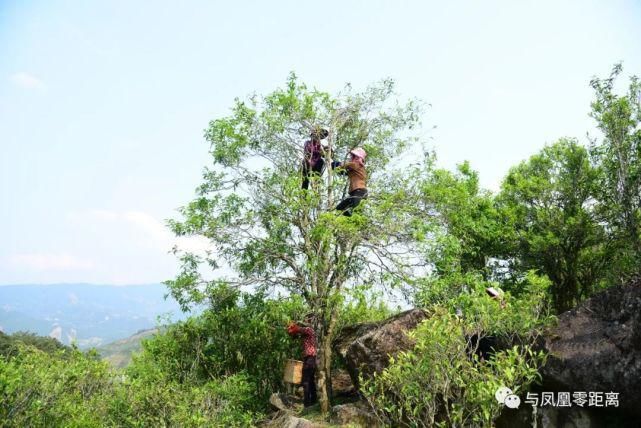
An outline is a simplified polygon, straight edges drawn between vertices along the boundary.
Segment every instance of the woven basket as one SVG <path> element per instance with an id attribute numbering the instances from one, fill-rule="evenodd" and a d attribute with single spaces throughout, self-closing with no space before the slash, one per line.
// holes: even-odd
<path id="1" fill-rule="evenodd" d="M 289 383 L 299 385 L 302 381 L 302 374 L 303 362 L 291 359 L 288 359 L 286 362 L 284 372 L 284 376 L 283 381 Z"/>

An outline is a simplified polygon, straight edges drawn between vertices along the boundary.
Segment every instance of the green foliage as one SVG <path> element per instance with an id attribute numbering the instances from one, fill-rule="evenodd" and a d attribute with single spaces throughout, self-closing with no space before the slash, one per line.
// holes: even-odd
<path id="1" fill-rule="evenodd" d="M 213 379 L 197 385 L 180 383 L 169 379 L 158 372 L 149 372 L 135 377 L 125 377 L 104 404 L 108 407 L 104 410 L 112 426 L 138 427 L 153 426 L 171 426 L 190 427 L 213 426 L 253 426 L 253 421 L 260 415 L 249 410 L 253 407 L 253 386 L 246 375 L 240 374 L 219 379 Z"/>
<path id="2" fill-rule="evenodd" d="M 533 270 L 522 276 L 512 289 L 504 292 L 500 300 L 490 298 L 485 291 L 487 287 L 498 287 L 497 282 L 485 281 L 480 274 L 470 273 L 428 278 L 416 294 L 416 305 L 425 308 L 446 308 L 451 314 L 465 315 L 466 320 L 480 333 L 495 335 L 523 335 L 538 334 L 543 327 L 553 320 L 549 313 L 549 290 L 551 283 L 547 278 L 537 275 Z"/>
<path id="3" fill-rule="evenodd" d="M 134 357 L 134 362 L 128 369 L 129 375 L 135 378 L 152 373 L 156 376 L 164 376 L 174 382 L 199 385 L 210 380 L 243 373 L 251 379 L 253 408 L 263 409 L 271 392 L 279 389 L 285 360 L 300 353 L 300 344 L 292 340 L 286 333 L 285 327 L 290 320 L 299 320 L 303 318 L 305 309 L 300 299 L 293 298 L 284 300 L 269 299 L 263 294 L 240 293 L 227 288 L 227 294 L 221 294 L 215 305 L 216 309 L 207 310 L 200 316 L 169 326 L 166 332 L 143 342 L 143 352 Z"/>
<path id="4" fill-rule="evenodd" d="M 430 316 L 409 335 L 416 341 L 413 349 L 399 354 L 382 373 L 363 383 L 362 390 L 373 408 L 382 419 L 393 426 L 422 427 L 490 426 L 502 408 L 493 395 L 500 386 L 507 386 L 520 395 L 538 376 L 538 368 L 544 361 L 546 355 L 532 350 L 532 345 L 540 331 L 550 320 L 545 311 L 545 291 L 549 282 L 530 273 L 527 283 L 521 287 L 521 298 L 512 298 L 508 292 L 504 297 L 506 306 L 485 295 L 484 287 L 491 285 L 477 278 L 464 293 L 452 298 L 440 296 L 427 306 Z M 495 353 L 487 360 L 480 360 L 474 351 L 479 339 L 490 335 L 499 338 L 510 347 Z"/>
<path id="5" fill-rule="evenodd" d="M 131 378 L 146 377 L 164 377 L 179 384 L 199 385 L 210 380 L 245 373 L 251 381 L 252 410 L 266 410 L 267 400 L 271 392 L 279 390 L 282 386 L 282 369 L 287 359 L 300 355 L 301 345 L 286 334 L 286 327 L 291 320 L 302 320 L 306 313 L 304 304 L 300 298 L 270 299 L 263 294 L 240 293 L 227 288 L 227 294 L 220 293 L 216 309 L 207 310 L 201 315 L 167 327 L 166 331 L 143 342 L 143 352 L 134 357 L 134 362 L 126 371 Z M 341 305 L 341 322 L 338 329 L 343 325 L 385 319 L 393 313 L 378 296 L 372 294 L 364 287 L 356 288 Z"/>
<path id="6" fill-rule="evenodd" d="M 419 256 L 417 235 L 424 229 L 424 212 L 417 189 L 428 170 L 417 165 L 429 161 L 429 156 L 421 156 L 411 167 L 394 161 L 418 140 L 412 135 L 419 122 L 420 106 L 415 102 L 397 103 L 392 80 L 384 80 L 357 93 L 349 86 L 335 96 L 309 88 L 292 74 L 284 86 L 266 95 L 236 101 L 229 116 L 212 120 L 204 134 L 211 147 L 211 163 L 205 172 L 195 199 L 180 210 L 182 218 L 168 223 L 176 235 L 202 235 L 211 242 L 210 253 L 203 255 L 177 253 L 183 265 L 176 278 L 166 282 L 172 295 L 186 309 L 194 304 L 208 303 L 220 287 L 251 287 L 260 291 L 284 290 L 303 299 L 313 318 L 319 344 L 320 401 L 324 412 L 328 410 L 328 399 L 322 378 L 330 373 L 331 342 L 339 322 L 340 306 L 347 290 L 364 284 L 385 287 L 405 286 L 411 280 L 415 267 L 426 264 Z M 314 179 L 309 190 L 301 189 L 301 165 L 304 142 L 319 125 L 329 130 L 326 165 L 335 159 L 343 160 L 351 149 L 361 145 L 367 151 L 368 187 L 370 196 L 349 219 L 334 210 L 345 193 L 346 179 L 330 168 L 322 178 Z M 201 266 L 227 272 L 210 279 L 203 277 Z"/>
<path id="7" fill-rule="evenodd" d="M 449 276 L 455 272 L 482 272 L 485 278 L 490 277 L 489 258 L 500 253 L 505 245 L 511 238 L 511 231 L 501 221 L 493 202 L 493 196 L 487 191 L 480 189 L 477 174 L 466 162 L 458 166 L 456 173 L 440 169 L 434 170 L 422 184 L 422 194 L 438 226 L 431 230 L 434 243 L 428 254 L 429 259 L 433 261 L 436 274 Z"/>
<path id="8" fill-rule="evenodd" d="M 590 150 L 593 162 L 600 172 L 597 188 L 598 210 L 601 221 L 607 223 L 611 238 L 616 245 L 616 256 L 610 278 L 617 281 L 637 272 L 641 256 L 641 179 L 641 94 L 641 83 L 637 76 L 631 76 L 626 95 L 617 95 L 614 88 L 617 78 L 622 73 L 622 66 L 619 64 L 614 67 L 610 76 L 604 79 L 594 78 L 590 83 L 595 92 L 591 115 L 596 121 L 598 127 L 602 132 L 602 140 L 593 139 Z"/>
<path id="9" fill-rule="evenodd" d="M 211 309 L 177 324 L 164 327 L 151 338 L 143 341 L 143 351 L 134 357 L 133 363 L 124 371 L 113 371 L 106 362 L 99 361 L 95 352 L 83 353 L 75 349 L 61 347 L 57 342 L 25 333 L 0 337 L 8 352 L 0 360 L 0 421 L 12 421 L 2 426 L 62 426 L 93 427 L 112 426 L 125 427 L 170 426 L 192 427 L 209 426 L 253 426 L 267 409 L 269 394 L 282 388 L 282 370 L 286 359 L 300 354 L 300 343 L 287 335 L 285 327 L 290 320 L 301 320 L 306 312 L 301 298 L 271 299 L 262 294 L 241 293 L 232 288 L 222 288 L 211 294 Z M 370 321 L 386 317 L 390 312 L 381 301 L 368 306 L 370 294 L 363 287 L 341 305 L 345 320 L 352 322 Z M 46 351 L 36 349 L 36 344 Z"/>
<path id="10" fill-rule="evenodd" d="M 365 322 L 374 322 L 383 320 L 390 317 L 400 310 L 389 307 L 381 292 L 375 292 L 365 286 L 361 286 L 350 290 L 341 306 L 338 328 L 339 332 L 342 327 Z"/>
<path id="11" fill-rule="evenodd" d="M 34 333 L 24 332 L 16 332 L 10 335 L 0 332 L 0 356 L 9 356 L 18 352 L 19 349 L 23 346 L 31 346 L 49 354 L 54 354 L 58 352 L 69 348 L 65 346 L 55 339 L 50 337 L 39 336 Z"/>
<path id="12" fill-rule="evenodd" d="M 497 198 L 497 204 L 505 221 L 515 232 L 514 246 L 505 253 L 513 255 L 512 268 L 522 272 L 532 269 L 537 269 L 548 276 L 552 282 L 551 292 L 554 306 L 560 312 L 567 310 L 580 300 L 589 296 L 603 275 L 612 255 L 606 241 L 605 230 L 595 214 L 595 194 L 598 181 L 598 171 L 591 166 L 587 151 L 574 140 L 562 139 L 510 170 L 502 185 L 501 192 Z"/>
<path id="13" fill-rule="evenodd" d="M 95 354 L 84 354 L 75 349 L 68 351 L 58 351 L 54 353 L 46 353 L 30 346 L 21 346 L 10 359 L 0 359 L 0 419 L 9 426 L 22 427 L 28 426 L 33 427 L 67 426 L 76 427 L 103 427 L 100 416 L 93 411 L 94 406 L 100 407 L 105 399 L 104 393 L 111 388 L 111 379 L 107 363 L 98 361 Z"/>
<path id="14" fill-rule="evenodd" d="M 84 354 L 75 349 L 53 353 L 45 353 L 33 347 L 24 345 L 17 348 L 10 358 L 0 358 L 0 419 L 6 427 L 48 427 L 52 426 L 85 427 L 117 426 L 122 427 L 166 426 L 196 427 L 205 426 L 252 426 L 254 420 L 262 415 L 250 410 L 255 407 L 255 385 L 246 373 L 206 380 L 202 382 L 181 383 L 156 367 L 147 366 L 137 368 L 127 375 L 112 371 L 107 363 L 98 360 L 95 353 Z"/>

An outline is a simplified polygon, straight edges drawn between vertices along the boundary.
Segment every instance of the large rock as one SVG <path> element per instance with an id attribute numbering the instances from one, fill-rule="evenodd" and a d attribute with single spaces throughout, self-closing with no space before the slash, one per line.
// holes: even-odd
<path id="1" fill-rule="evenodd" d="M 334 342 L 334 349 L 344 360 L 355 387 L 358 388 L 359 374 L 368 377 L 381 371 L 388 366 L 390 356 L 396 355 L 399 351 L 409 349 L 414 345 L 406 333 L 415 328 L 422 321 L 427 318 L 427 313 L 420 309 L 412 309 L 380 322 L 358 324 L 344 328 Z"/>
<path id="2" fill-rule="evenodd" d="M 575 406 L 569 408 L 537 407 L 536 420 L 537 426 L 544 428 L 562 427 L 567 428 L 633 427 L 641 426 L 641 407 L 639 403 L 641 395 L 641 285 L 638 280 L 627 286 L 613 287 L 595 295 L 575 308 L 558 316 L 558 324 L 543 336 L 541 347 L 548 352 L 547 364 L 541 369 L 542 384 L 533 386 L 532 391 L 538 394 L 542 392 L 585 392 L 618 393 L 619 407 Z M 522 404 L 518 410 L 504 409 L 496 423 L 497 427 L 524 428 L 533 426 L 532 406 Z"/>
<path id="3" fill-rule="evenodd" d="M 289 395 L 281 393 L 272 393 L 269 399 L 269 401 L 274 410 L 280 411 L 293 412 L 297 412 L 301 410 L 303 406 L 301 401 L 299 398 Z"/>
<path id="4" fill-rule="evenodd" d="M 576 308 L 560 315 L 558 325 L 545 335 L 545 348 L 549 353 L 547 362 L 541 371 L 543 382 L 542 389 L 550 391 L 579 391 L 612 392 L 618 393 L 620 409 L 633 413 L 641 418 L 641 407 L 639 403 L 641 396 L 641 285 L 638 280 L 631 285 L 624 287 L 612 287 L 590 298 Z"/>
<path id="5" fill-rule="evenodd" d="M 359 427 L 370 428 L 381 427 L 382 423 L 370 409 L 365 402 L 359 400 L 359 402 L 337 405 L 332 407 L 330 417 L 330 423 L 341 426 Z"/>
<path id="6" fill-rule="evenodd" d="M 258 425 L 264 428 L 322 428 L 326 425 L 316 423 L 300 417 L 295 416 L 286 411 L 278 411 L 268 420 Z"/>
<path id="7" fill-rule="evenodd" d="M 331 377 L 332 391 L 334 397 L 340 397 L 349 396 L 353 395 L 355 391 L 354 386 L 349 373 L 347 370 L 340 369 L 332 370 Z"/>

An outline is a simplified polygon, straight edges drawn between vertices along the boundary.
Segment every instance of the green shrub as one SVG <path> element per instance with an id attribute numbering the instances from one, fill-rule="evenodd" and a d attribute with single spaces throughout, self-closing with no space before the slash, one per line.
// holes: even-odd
<path id="1" fill-rule="evenodd" d="M 227 426 L 232 427 L 251 426 L 254 420 L 261 415 L 249 410 L 252 406 L 253 386 L 243 373 L 221 379 L 214 379 L 197 386 L 170 381 L 163 377 L 157 378 L 133 379 L 125 378 L 106 403 L 106 418 L 113 426 L 124 427 L 168 426 L 190 427 L 213 426 Z"/>
<path id="2" fill-rule="evenodd" d="M 255 386 L 245 373 L 207 381 L 200 384 L 182 383 L 170 379 L 160 371 L 144 371 L 144 375 L 132 377 L 112 370 L 107 363 L 97 360 L 94 353 L 85 354 L 75 349 L 65 352 L 47 354 L 33 347 L 21 346 L 11 358 L 0 358 L 0 419 L 2 426 L 13 427 L 102 427 L 107 426 L 122 427 L 172 426 L 189 427 L 212 426 L 250 426 L 262 415 L 251 410 L 254 406 Z"/>
<path id="3" fill-rule="evenodd" d="M 74 426 L 97 427 L 102 425 L 100 417 L 92 409 L 93 404 L 104 400 L 104 393 L 111 388 L 112 379 L 107 363 L 98 361 L 95 354 L 84 354 L 76 349 L 49 354 L 28 346 L 21 346 L 11 358 L 0 358 L 0 418 L 7 426 L 26 427 Z"/>
<path id="4" fill-rule="evenodd" d="M 300 343 L 287 335 L 285 328 L 289 320 L 301 320 L 306 312 L 303 302 L 295 297 L 284 299 L 269 299 L 260 293 L 252 295 L 221 289 L 211 308 L 200 315 L 162 329 L 160 333 L 143 342 L 143 349 L 125 371 L 113 370 L 93 352 L 83 353 L 74 348 L 65 348 L 54 341 L 28 334 L 1 337 L 7 355 L 0 357 L 0 416 L 3 426 L 14 427 L 30 426 L 117 427 L 178 426 L 183 427 L 218 426 L 233 427 L 252 426 L 264 416 L 270 393 L 282 388 L 282 370 L 285 360 L 300 355 Z M 372 304 L 372 297 L 363 293 L 356 295 L 343 305 L 343 322 L 358 322 L 385 318 L 390 312 L 382 303 Z"/>
<path id="5" fill-rule="evenodd" d="M 468 283 L 468 290 L 454 297 L 436 299 L 426 308 L 431 315 L 409 335 L 415 340 L 414 348 L 395 357 L 386 370 L 369 380 L 363 381 L 362 390 L 373 408 L 381 418 L 394 426 L 420 427 L 427 426 L 490 426 L 499 413 L 502 405 L 497 402 L 494 395 L 499 386 L 507 386 L 517 394 L 522 393 L 538 376 L 538 367 L 544 362 L 545 354 L 531 350 L 542 328 L 551 320 L 547 315 L 545 299 L 546 280 L 530 274 L 518 299 L 506 294 L 504 305 L 486 295 L 484 290 L 489 284 L 477 279 Z M 512 344 L 505 350 L 496 352 L 485 361 L 474 352 L 479 339 L 492 335 L 504 344 Z"/>
<path id="6" fill-rule="evenodd" d="M 254 410 L 264 409 L 271 392 L 279 390 L 282 385 L 282 371 L 286 359 L 300 356 L 300 344 L 287 335 L 285 328 L 289 320 L 302 318 L 305 312 L 302 302 L 297 297 L 284 300 L 268 299 L 263 295 L 233 293 L 218 301 L 215 308 L 207 310 L 201 315 L 168 327 L 165 333 L 143 342 L 143 352 L 134 356 L 133 363 L 127 368 L 127 373 L 131 378 L 164 377 L 172 382 L 200 386 L 211 380 L 244 373 L 252 385 L 250 408 Z"/>
<path id="7" fill-rule="evenodd" d="M 0 332 L 0 356 L 9 356 L 17 353 L 20 346 L 25 345 L 32 346 L 46 353 L 52 354 L 65 349 L 70 349 L 54 338 L 39 336 L 34 333 L 20 331 L 9 335 Z"/>

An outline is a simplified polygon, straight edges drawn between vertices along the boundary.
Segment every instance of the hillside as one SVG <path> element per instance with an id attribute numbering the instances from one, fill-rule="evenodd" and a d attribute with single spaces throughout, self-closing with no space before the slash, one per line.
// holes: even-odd
<path id="1" fill-rule="evenodd" d="M 114 368 L 124 368 L 131 362 L 133 353 L 140 351 L 142 339 L 150 338 L 158 332 L 158 328 L 152 328 L 154 329 L 142 330 L 127 338 L 123 339 L 98 347 L 97 350 L 103 359 L 109 362 Z"/>
<path id="2" fill-rule="evenodd" d="M 28 331 L 44 336 L 54 337 L 64 344 L 76 343 L 81 348 L 97 347 L 132 335 L 137 332 L 156 327 L 159 316 L 175 320 L 184 318 L 177 303 L 170 299 L 165 300 L 164 295 L 167 289 L 160 284 L 121 286 L 82 284 L 57 284 L 55 285 L 12 285 L 0 286 L 0 331 L 11 333 L 18 331 Z"/>

